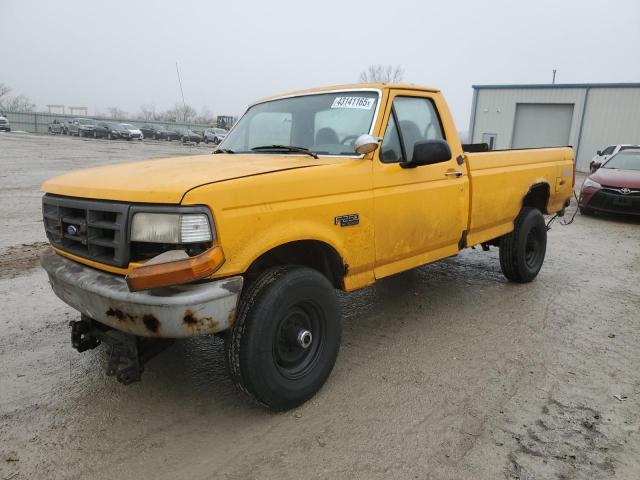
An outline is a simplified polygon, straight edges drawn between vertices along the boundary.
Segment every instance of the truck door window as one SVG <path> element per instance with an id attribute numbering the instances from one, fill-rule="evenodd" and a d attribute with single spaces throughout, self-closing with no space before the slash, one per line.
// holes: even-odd
<path id="1" fill-rule="evenodd" d="M 386 129 L 381 148 L 380 158 L 383 163 L 390 163 L 399 162 L 402 158 L 402 152 L 398 133 L 393 115 L 391 115 Z"/>
<path id="2" fill-rule="evenodd" d="M 444 139 L 440 122 L 433 104 L 429 99 L 414 97 L 396 97 L 393 103 L 392 110 L 381 148 L 380 158 L 382 162 L 387 163 L 400 162 L 405 154 L 407 158 L 412 158 L 414 146 L 417 141 L 435 139 Z M 400 131 L 398 135 L 396 122 L 400 125 Z"/>

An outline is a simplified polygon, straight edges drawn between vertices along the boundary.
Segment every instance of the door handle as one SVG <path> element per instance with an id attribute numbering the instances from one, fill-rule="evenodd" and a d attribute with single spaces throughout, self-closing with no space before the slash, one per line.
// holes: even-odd
<path id="1" fill-rule="evenodd" d="M 463 174 L 462 172 L 458 171 L 447 171 L 446 173 L 445 171 L 445 176 L 453 176 L 457 178 L 461 177 Z"/>

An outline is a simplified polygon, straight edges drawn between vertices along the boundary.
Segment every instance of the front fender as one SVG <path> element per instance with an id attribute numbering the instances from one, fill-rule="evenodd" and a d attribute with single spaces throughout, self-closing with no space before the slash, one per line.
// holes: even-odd
<path id="1" fill-rule="evenodd" d="M 287 243 L 303 240 L 313 240 L 323 242 L 333 248 L 348 267 L 344 281 L 346 290 L 353 290 L 373 283 L 374 246 L 372 205 L 373 201 L 371 185 L 371 163 L 364 160 L 345 160 L 344 163 L 294 169 L 261 175 L 250 176 L 202 186 L 189 191 L 181 202 L 186 205 L 208 205 L 214 217 L 218 239 L 225 253 L 226 262 L 214 277 L 243 274 L 257 258 L 274 248 Z M 336 221 L 336 217 L 356 215 L 359 221 L 346 225 Z"/>

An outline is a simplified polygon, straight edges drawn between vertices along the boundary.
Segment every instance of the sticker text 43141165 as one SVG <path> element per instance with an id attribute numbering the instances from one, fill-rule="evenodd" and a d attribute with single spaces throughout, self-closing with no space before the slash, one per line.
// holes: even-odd
<path id="1" fill-rule="evenodd" d="M 332 109 L 338 108 L 359 109 L 369 110 L 373 107 L 375 100 L 374 98 L 363 97 L 347 96 L 335 98 L 331 106 Z"/>

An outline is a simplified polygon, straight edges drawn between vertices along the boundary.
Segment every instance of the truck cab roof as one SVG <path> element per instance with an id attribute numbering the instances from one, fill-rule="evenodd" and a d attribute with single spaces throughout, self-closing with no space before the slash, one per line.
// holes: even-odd
<path id="1" fill-rule="evenodd" d="M 438 88 L 431 86 L 425 86 L 413 84 L 399 83 L 360 83 L 358 84 L 345 84 L 294 91 L 277 95 L 266 97 L 254 102 L 254 104 L 276 99 L 281 98 L 311 94 L 344 90 L 369 89 L 373 89 L 382 90 L 391 89 L 410 90 L 432 92 L 440 92 Z"/>

